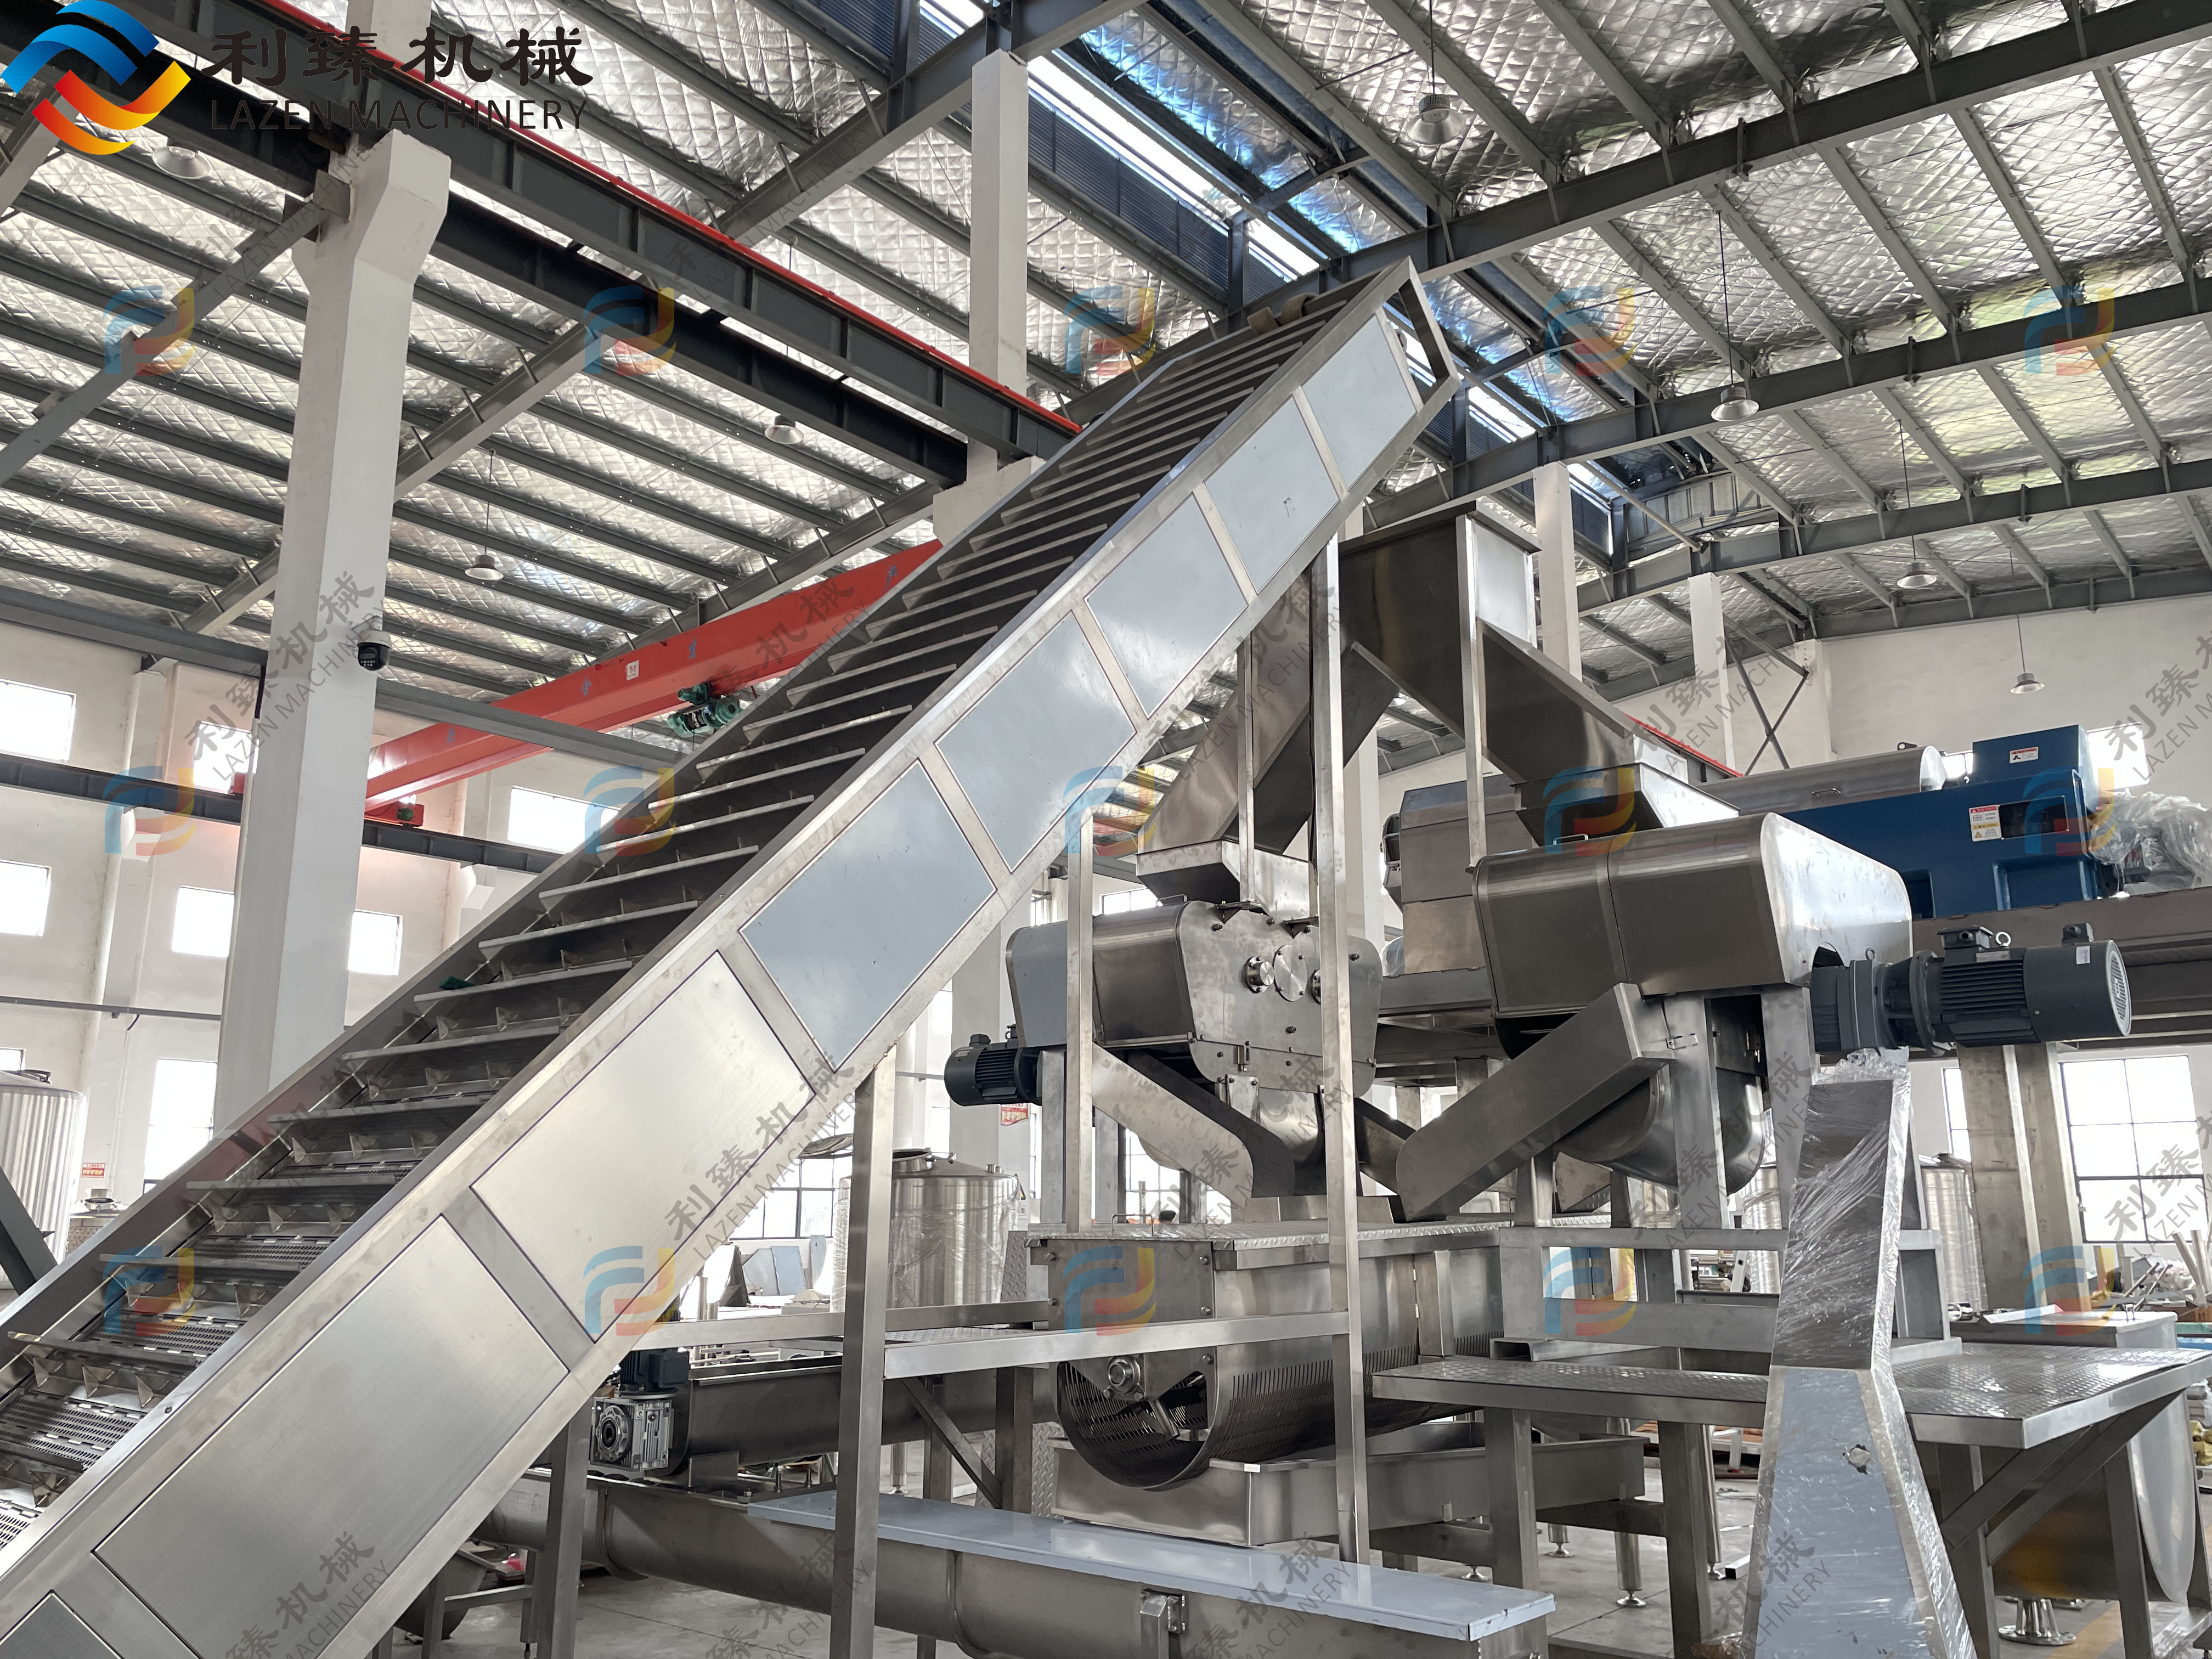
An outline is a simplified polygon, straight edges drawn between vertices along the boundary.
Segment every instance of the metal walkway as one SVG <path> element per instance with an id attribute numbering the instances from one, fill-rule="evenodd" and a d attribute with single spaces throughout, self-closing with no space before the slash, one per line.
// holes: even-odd
<path id="1" fill-rule="evenodd" d="M 9 1310 L 0 1423 L 0 1659 L 347 1659 L 383 1630 L 570 1418 L 644 1328 L 1054 857 L 1070 800 L 1137 761 L 1448 398 L 1454 386 L 1411 265 L 1273 327 L 1231 336 L 1153 376 L 586 848 L 566 857 Z M 1413 319 L 1433 381 L 1425 395 L 1383 306 Z"/>

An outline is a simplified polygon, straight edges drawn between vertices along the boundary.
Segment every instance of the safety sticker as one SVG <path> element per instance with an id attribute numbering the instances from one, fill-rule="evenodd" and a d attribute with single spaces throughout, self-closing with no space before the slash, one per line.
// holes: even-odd
<path id="1" fill-rule="evenodd" d="M 2001 839 L 2000 806 L 1993 805 L 1972 807 L 1969 811 L 1971 838 L 1977 842 Z"/>

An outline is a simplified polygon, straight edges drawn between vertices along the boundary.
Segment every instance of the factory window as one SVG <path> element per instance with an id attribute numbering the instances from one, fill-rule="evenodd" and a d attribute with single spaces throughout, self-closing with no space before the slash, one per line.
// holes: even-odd
<path id="1" fill-rule="evenodd" d="M 14 682 L 0 681 L 0 750 L 22 756 L 60 762 L 68 761 L 73 732 L 75 697 L 68 693 Z"/>
<path id="2" fill-rule="evenodd" d="M 2148 781 L 2148 759 L 2144 732 L 2132 722 L 2124 721 L 2112 726 L 2088 730 L 2085 733 L 2094 769 L 2099 774 L 2100 783 L 2112 789 L 2129 789 L 2141 787 Z"/>
<path id="3" fill-rule="evenodd" d="M 740 1224 L 734 1237 L 740 1239 L 827 1237 L 835 1232 L 839 1187 L 850 1176 L 852 1160 L 848 1152 L 836 1156 L 793 1159 L 755 1209 Z M 854 1124 L 850 1103 L 842 1106 L 820 1133 L 816 1144 L 832 1136 L 850 1134 Z"/>
<path id="4" fill-rule="evenodd" d="M 27 864 L 0 861 L 0 934 L 40 937 L 45 933 L 52 879 L 48 867 Z"/>
<path id="5" fill-rule="evenodd" d="M 353 913 L 349 953 L 349 970 L 354 973 L 375 975 L 395 975 L 399 972 L 403 922 L 398 915 L 357 910 Z"/>
<path id="6" fill-rule="evenodd" d="M 1140 887 L 1127 890 L 1099 893 L 1096 899 L 1095 914 L 1103 915 L 1120 914 L 1158 907 L 1159 901 L 1149 891 Z"/>
<path id="7" fill-rule="evenodd" d="M 255 770 L 256 746 L 252 732 L 225 725 L 203 721 L 195 729 L 192 747 L 192 781 L 196 787 L 228 793 L 237 777 L 249 775 Z"/>
<path id="8" fill-rule="evenodd" d="M 514 843 L 542 850 L 563 853 L 580 845 L 587 830 L 588 804 L 581 799 L 520 787 L 511 789 L 508 799 L 507 839 Z"/>
<path id="9" fill-rule="evenodd" d="M 2063 1061 L 2060 1069 L 2086 1238 L 2093 1242 L 2163 1241 L 2206 1226 L 2206 1197 L 2195 1106 L 2187 1060 L 2180 1056 Z"/>
<path id="10" fill-rule="evenodd" d="M 23 1067 L 25 1060 L 25 1051 L 20 1048 L 0 1048 L 0 1072 L 20 1072 Z"/>
<path id="11" fill-rule="evenodd" d="M 229 952 L 234 905 L 234 895 L 225 891 L 185 887 L 179 889 L 172 928 L 171 950 L 177 954 L 225 959 Z"/>
<path id="12" fill-rule="evenodd" d="M 148 1130 L 144 1176 L 149 1185 L 171 1174 L 212 1139 L 216 1065 L 210 1061 L 168 1058 L 156 1060 Z"/>

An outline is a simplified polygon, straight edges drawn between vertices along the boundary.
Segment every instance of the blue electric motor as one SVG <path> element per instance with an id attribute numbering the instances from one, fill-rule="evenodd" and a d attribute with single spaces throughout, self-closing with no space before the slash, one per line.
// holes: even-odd
<path id="1" fill-rule="evenodd" d="M 1905 882 L 1915 917 L 1925 919 L 2096 898 L 2118 890 L 2117 873 L 2090 854 L 2089 840 L 2102 793 L 2081 727 L 2069 726 L 1975 743 L 1971 774 L 1936 789 L 1786 811 L 1796 822 L 1899 871 Z"/>

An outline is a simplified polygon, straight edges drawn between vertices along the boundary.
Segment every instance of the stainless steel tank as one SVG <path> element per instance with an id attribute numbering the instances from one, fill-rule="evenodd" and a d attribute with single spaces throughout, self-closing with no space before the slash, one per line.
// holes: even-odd
<path id="1" fill-rule="evenodd" d="M 0 1165 L 33 1220 L 53 1246 L 60 1246 L 76 1201 L 86 1131 L 87 1098 L 81 1092 L 58 1086 L 34 1073 L 0 1072 Z"/>
<path id="2" fill-rule="evenodd" d="M 927 1149 L 902 1150 L 895 1156 L 891 1183 L 890 1277 L 888 1306 L 937 1307 L 1004 1300 L 1009 1232 L 1023 1222 L 1018 1181 L 1011 1173 L 963 1163 Z M 841 1288 L 844 1281 L 850 1193 L 850 1177 L 840 1182 L 836 1224 L 836 1278 Z"/>

